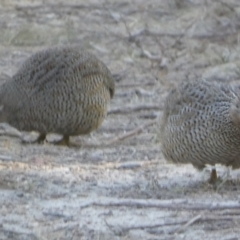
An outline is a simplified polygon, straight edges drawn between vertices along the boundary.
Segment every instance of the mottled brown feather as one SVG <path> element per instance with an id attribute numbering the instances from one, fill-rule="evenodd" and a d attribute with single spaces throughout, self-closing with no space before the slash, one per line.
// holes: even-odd
<path id="1" fill-rule="evenodd" d="M 199 81 L 189 82 L 181 84 L 170 92 L 166 100 L 160 127 L 161 135 L 162 152 L 166 159 L 176 163 L 192 163 L 197 169 L 203 169 L 206 164 L 214 165 L 218 163 L 235 168 L 240 168 L 240 95 L 238 89 L 222 83 L 209 83 L 204 80 Z"/>
<path id="2" fill-rule="evenodd" d="M 106 66 L 92 54 L 81 50 L 76 47 L 58 47 L 40 51 L 31 56 L 11 79 L 1 86 L 0 91 L 0 103 L 2 107 L 0 114 L 0 122 L 6 122 L 20 130 L 25 131 L 37 131 L 41 134 L 54 133 L 58 133 L 67 136 L 71 136 L 89 133 L 99 127 L 106 115 L 108 105 L 114 94 L 115 85 L 112 75 Z"/>

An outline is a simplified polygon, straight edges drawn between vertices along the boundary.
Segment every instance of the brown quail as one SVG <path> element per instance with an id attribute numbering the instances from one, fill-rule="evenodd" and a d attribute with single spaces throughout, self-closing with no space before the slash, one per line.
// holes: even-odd
<path id="1" fill-rule="evenodd" d="M 235 87 L 220 83 L 209 83 L 204 80 L 199 81 L 184 83 L 171 91 L 167 97 L 163 113 L 160 130 L 161 134 L 162 153 L 166 159 L 176 163 L 192 163 L 194 167 L 200 170 L 204 168 L 206 164 L 212 165 L 219 164 L 230 166 L 234 168 L 240 168 L 240 95 Z M 210 182 L 215 183 L 217 179 L 217 174 L 215 168 L 213 168 L 210 180 Z"/>
<path id="2" fill-rule="evenodd" d="M 63 135 L 63 142 L 69 144 L 69 136 L 73 136 L 90 133 L 101 125 L 106 115 L 108 103 L 114 94 L 115 85 L 112 75 L 106 66 L 92 54 L 81 50 L 76 47 L 56 47 L 37 52 L 28 59 L 14 76 L 0 87 L 0 103 L 1 107 L 0 118 L 0 122 L 6 122 L 21 131 L 38 131 L 40 134 L 37 140 L 41 141 L 45 139 L 47 133 L 57 133 Z"/>

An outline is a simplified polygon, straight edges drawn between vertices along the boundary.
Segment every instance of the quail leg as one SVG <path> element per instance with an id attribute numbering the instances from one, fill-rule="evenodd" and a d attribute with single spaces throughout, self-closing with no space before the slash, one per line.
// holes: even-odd
<path id="1" fill-rule="evenodd" d="M 214 168 L 216 167 L 212 168 L 211 175 L 209 181 L 210 184 L 216 184 L 217 180 L 218 180 L 216 168 Z"/>
<path id="2" fill-rule="evenodd" d="M 46 134 L 40 134 L 36 140 L 33 142 L 42 143 L 43 143 L 46 138 Z"/>

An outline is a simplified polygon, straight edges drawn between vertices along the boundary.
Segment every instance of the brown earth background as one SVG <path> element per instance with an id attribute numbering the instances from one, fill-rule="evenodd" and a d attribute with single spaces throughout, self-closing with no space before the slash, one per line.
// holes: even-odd
<path id="1" fill-rule="evenodd" d="M 207 183 L 211 169 L 207 168 L 204 172 L 199 172 L 190 165 L 176 165 L 166 162 L 162 155 L 159 142 L 158 119 L 161 115 L 164 100 L 169 90 L 180 81 L 196 78 L 204 78 L 211 82 L 215 80 L 236 84 L 240 78 L 240 1 L 236 0 L 148 0 L 122 0 L 59 1 L 49 0 L 0 0 L 0 74 L 1 82 L 8 80 L 32 53 L 49 46 L 72 44 L 92 52 L 106 63 L 113 74 L 117 74 L 116 93 L 109 107 L 109 114 L 101 127 L 90 135 L 70 139 L 79 144 L 79 148 L 60 147 L 48 143 L 23 145 L 17 131 L 4 125 L 0 127 L 0 239 L 43 240 L 47 239 L 98 240 L 220 239 L 231 240 L 239 239 L 240 231 L 240 171 L 231 171 L 231 179 L 217 190 Z M 227 169 L 217 165 L 218 174 L 224 178 Z M 49 139 L 57 137 L 50 135 Z"/>

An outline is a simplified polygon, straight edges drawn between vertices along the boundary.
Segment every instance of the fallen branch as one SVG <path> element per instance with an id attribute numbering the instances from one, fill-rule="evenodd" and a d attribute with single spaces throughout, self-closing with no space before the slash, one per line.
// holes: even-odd
<path id="1" fill-rule="evenodd" d="M 166 218 L 160 223 L 151 224 L 147 223 L 143 223 L 132 225 L 126 225 L 128 226 L 121 225 L 117 225 L 117 226 L 109 224 L 106 220 L 107 226 L 111 228 L 112 230 L 117 229 L 123 231 L 121 232 L 125 232 L 131 230 L 141 229 L 156 228 L 165 226 L 169 226 L 174 225 L 174 226 L 188 222 L 188 219 L 176 218 L 172 218 L 166 219 Z"/>
<path id="2" fill-rule="evenodd" d="M 145 28 L 141 30 L 135 34 L 130 34 L 132 35 L 128 36 L 128 40 L 132 42 L 135 41 L 136 41 L 136 39 L 142 36 L 160 37 L 164 37 L 175 38 L 179 39 L 185 36 L 186 36 L 187 30 L 193 25 L 191 24 L 185 31 L 171 32 L 157 32 L 151 31 Z M 229 32 L 230 31 L 224 31 L 226 32 L 205 33 L 201 34 L 197 33 L 195 34 L 191 34 L 191 39 L 224 39 L 226 36 L 227 33 L 229 35 L 227 36 L 236 35 L 237 33 L 233 31 Z"/>
<path id="3" fill-rule="evenodd" d="M 194 224 L 194 223 L 202 218 L 201 214 L 198 215 L 191 219 L 185 224 L 177 229 L 175 232 L 176 233 L 181 233 L 185 231 L 190 225 Z"/>
<path id="4" fill-rule="evenodd" d="M 89 203 L 82 205 L 82 208 L 84 208 L 92 206 L 115 207 L 124 206 L 124 207 L 147 208 L 160 208 L 174 210 L 193 210 L 197 211 L 204 210 L 214 211 L 219 210 L 236 209 L 240 209 L 240 203 L 231 201 L 232 202 L 210 203 L 195 202 L 191 202 L 185 199 L 160 200 L 146 199 L 148 200 L 142 199 L 113 199 L 106 198 L 102 199 L 98 199 L 97 201 L 90 201 Z"/>
<path id="5" fill-rule="evenodd" d="M 140 133 L 145 129 L 148 127 L 149 127 L 155 124 L 156 122 L 156 120 L 152 120 L 154 121 L 151 121 L 133 130 L 118 136 L 112 139 L 111 139 L 104 144 L 106 146 L 110 145 L 115 143 L 126 139 L 134 136 L 139 134 Z"/>
<path id="6" fill-rule="evenodd" d="M 148 111 L 153 110 L 161 110 L 162 108 L 162 106 L 160 105 L 148 105 L 150 106 L 144 105 L 138 105 L 140 106 L 133 107 L 121 108 L 117 108 L 113 109 L 108 112 L 108 116 L 110 114 L 123 114 L 135 112 L 139 111 L 148 110 Z"/>
<path id="7" fill-rule="evenodd" d="M 164 218 L 163 217 L 162 222 L 152 224 L 150 223 L 144 223 L 129 225 L 130 224 L 124 225 L 113 225 L 109 224 L 105 219 L 105 221 L 108 227 L 112 229 L 113 231 L 117 230 L 119 232 L 126 232 L 131 230 L 142 229 L 149 229 L 163 227 L 172 226 L 173 224 L 174 228 L 162 231 L 160 228 L 160 230 L 152 231 L 147 231 L 151 233 L 156 233 L 156 231 L 161 234 L 162 233 L 167 234 L 165 233 L 171 234 L 178 233 L 186 231 L 187 227 L 197 222 L 219 221 L 229 221 L 240 220 L 240 216 L 233 216 L 235 217 L 229 216 L 204 216 L 198 215 L 193 218 L 189 221 L 188 217 L 184 219 L 179 217 L 179 218 L 174 217 L 170 218 Z M 183 226 L 177 227 L 176 226 L 181 224 L 185 224 Z"/>
<path id="8" fill-rule="evenodd" d="M 139 115 L 139 120 L 140 118 L 143 119 L 156 119 L 158 116 L 158 114 L 154 113 L 149 113 L 151 114 L 147 114 Z"/>
<path id="9" fill-rule="evenodd" d="M 134 83 L 130 84 L 132 83 L 126 84 L 118 84 L 118 88 L 129 88 L 127 89 L 132 88 L 147 86 L 152 86 L 156 84 L 153 82 L 148 81 L 146 82 Z"/>
<path id="10" fill-rule="evenodd" d="M 170 206 L 174 205 L 187 203 L 187 200 L 183 199 L 163 200 L 155 200 L 135 199 L 117 199 L 101 198 L 103 199 L 98 199 L 98 201 L 90 201 L 87 203 L 81 206 L 81 208 L 85 208 L 93 206 L 113 207 L 116 206 L 135 207 L 137 208 L 142 207 L 152 207 L 167 208 Z"/>

